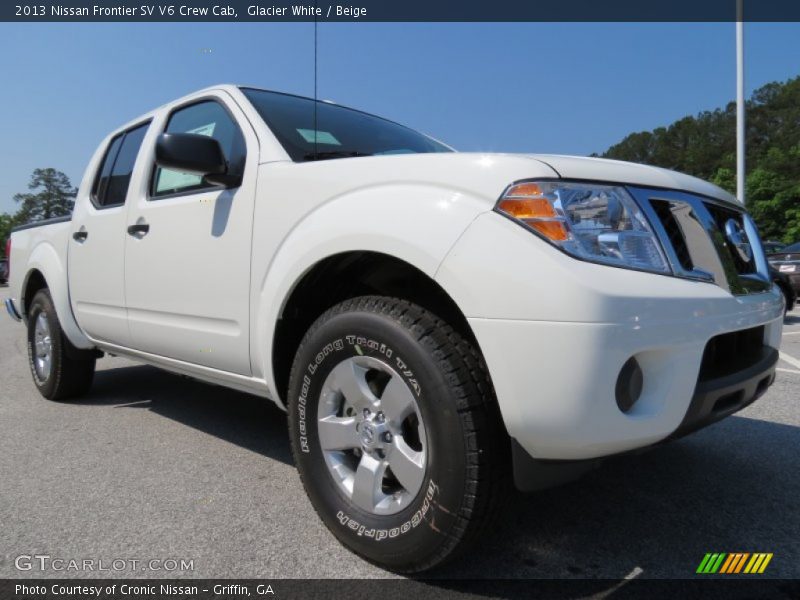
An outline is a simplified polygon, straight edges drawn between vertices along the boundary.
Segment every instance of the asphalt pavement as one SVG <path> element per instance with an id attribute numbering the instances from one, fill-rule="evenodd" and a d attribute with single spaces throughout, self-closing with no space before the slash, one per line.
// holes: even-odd
<path id="1" fill-rule="evenodd" d="M 23 327 L 2 314 L 0 326 L 0 577 L 292 577 L 297 578 L 394 577 L 345 550 L 320 522 L 305 495 L 291 459 L 284 413 L 263 399 L 183 378 L 120 358 L 102 358 L 90 395 L 69 404 L 43 400 L 32 384 L 26 361 Z M 800 578 L 800 309 L 787 318 L 777 381 L 765 396 L 742 412 L 689 437 L 642 453 L 612 459 L 576 483 L 533 495 L 512 495 L 494 531 L 473 553 L 439 574 L 448 577 L 561 578 L 691 578 L 706 552 L 773 552 L 766 576 Z M 70 570 L 70 561 L 94 560 L 94 571 Z"/>

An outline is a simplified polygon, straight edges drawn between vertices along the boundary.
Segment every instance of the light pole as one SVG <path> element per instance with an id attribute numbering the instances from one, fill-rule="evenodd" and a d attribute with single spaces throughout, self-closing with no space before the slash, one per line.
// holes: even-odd
<path id="1" fill-rule="evenodd" d="M 737 198 L 745 205 L 745 106 L 744 83 L 744 33 L 743 10 L 743 0 L 737 0 L 736 43 L 737 77 L 737 111 L 736 115 L 737 137 Z"/>

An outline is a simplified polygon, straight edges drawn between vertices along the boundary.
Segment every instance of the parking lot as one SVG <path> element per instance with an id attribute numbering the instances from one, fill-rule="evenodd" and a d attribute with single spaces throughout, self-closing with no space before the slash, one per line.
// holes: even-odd
<path id="1" fill-rule="evenodd" d="M 41 398 L 33 386 L 26 362 L 24 328 L 3 315 L 0 319 L 0 537 L 0 577 L 170 576 L 191 577 L 284 577 L 307 578 L 392 576 L 349 553 L 327 532 L 307 500 L 291 460 L 284 413 L 262 399 L 186 379 L 118 358 L 103 358 L 90 395 L 72 403 L 52 403 Z M 800 309 L 787 318 L 777 381 L 763 398 L 737 415 L 685 439 L 639 454 L 612 459 L 577 483 L 537 494 L 510 498 L 494 532 L 476 552 L 440 573 L 449 577 L 608 577 L 691 577 L 706 552 L 774 552 L 767 576 L 800 578 Z M 15 557 L 36 554 L 67 559 L 192 560 L 192 569 L 117 572 L 17 571 Z"/>

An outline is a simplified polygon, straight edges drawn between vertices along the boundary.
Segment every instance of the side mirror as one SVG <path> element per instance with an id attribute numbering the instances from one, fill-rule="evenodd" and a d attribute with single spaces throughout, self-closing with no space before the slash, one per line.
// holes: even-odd
<path id="1" fill-rule="evenodd" d="M 185 133 L 163 133 L 157 138 L 155 153 L 155 162 L 160 167 L 176 171 L 202 176 L 208 183 L 234 187 L 240 184 L 242 178 L 241 174 L 229 173 L 228 165 L 218 141 L 211 137 L 199 134 Z"/>

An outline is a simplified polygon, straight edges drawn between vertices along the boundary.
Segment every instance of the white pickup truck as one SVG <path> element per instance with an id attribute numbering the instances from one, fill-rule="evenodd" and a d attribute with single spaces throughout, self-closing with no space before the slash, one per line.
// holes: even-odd
<path id="1" fill-rule="evenodd" d="M 71 219 L 19 227 L 11 236 L 9 313 L 27 324 L 29 358 L 34 383 L 45 398 L 62 401 L 89 392 L 97 358 L 108 352 L 268 398 L 288 411 L 291 445 L 306 491 L 323 521 L 344 544 L 369 560 L 399 572 L 420 572 L 457 555 L 489 522 L 512 481 L 529 491 L 576 475 L 602 458 L 675 438 L 735 412 L 754 401 L 773 383 L 782 329 L 783 296 L 770 282 L 767 263 L 753 220 L 732 196 L 710 183 L 667 170 L 606 160 L 562 156 L 460 153 L 431 138 L 384 119 L 329 103 L 259 89 L 222 85 L 197 92 L 145 114 L 108 135 L 87 165 Z"/>

